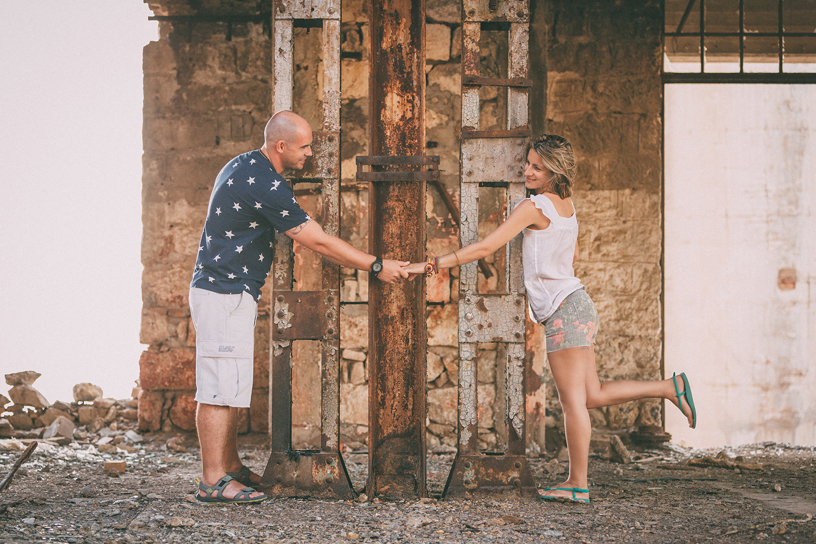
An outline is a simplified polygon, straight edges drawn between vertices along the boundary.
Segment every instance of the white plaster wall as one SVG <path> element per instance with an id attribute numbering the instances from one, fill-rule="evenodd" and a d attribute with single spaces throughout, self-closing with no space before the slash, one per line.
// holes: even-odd
<path id="1" fill-rule="evenodd" d="M 769 440 L 816 446 L 816 85 L 666 85 L 665 94 L 665 375 L 685 371 L 690 378 L 698 415 L 697 430 L 690 430 L 678 410 L 667 403 L 666 427 L 676 441 L 695 447 L 745 444 Z M 796 268 L 797 280 L 794 290 L 779 290 L 777 279 L 780 268 Z"/>

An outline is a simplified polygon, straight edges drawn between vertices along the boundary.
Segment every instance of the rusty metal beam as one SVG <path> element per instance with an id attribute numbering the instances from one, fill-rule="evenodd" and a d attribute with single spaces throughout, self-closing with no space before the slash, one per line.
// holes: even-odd
<path id="1" fill-rule="evenodd" d="M 369 285 L 369 477 L 366 488 L 369 497 L 401 498 L 426 496 L 425 472 L 426 332 L 424 282 L 400 282 L 390 285 L 373 280 Z M 370 154 L 376 156 L 424 156 L 425 0 L 372 0 L 369 4 L 370 62 L 369 98 L 370 102 Z M 425 181 L 371 183 L 370 248 L 372 253 L 388 258 L 417 261 L 423 259 L 425 250 Z"/>

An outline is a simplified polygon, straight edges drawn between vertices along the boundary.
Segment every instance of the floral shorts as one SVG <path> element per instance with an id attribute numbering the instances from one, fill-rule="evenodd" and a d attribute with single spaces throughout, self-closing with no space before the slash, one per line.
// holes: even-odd
<path id="1" fill-rule="evenodd" d="M 598 328 L 598 317 L 594 304 L 583 287 L 569 295 L 552 315 L 543 322 L 546 335 L 546 348 L 548 353 L 571 348 L 593 346 Z"/>

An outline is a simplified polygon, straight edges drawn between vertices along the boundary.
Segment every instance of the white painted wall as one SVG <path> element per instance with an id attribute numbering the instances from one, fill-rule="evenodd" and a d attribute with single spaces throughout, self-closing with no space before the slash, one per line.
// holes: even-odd
<path id="1" fill-rule="evenodd" d="M 685 371 L 690 378 L 698 413 L 698 429 L 690 430 L 678 410 L 667 404 L 666 427 L 677 442 L 696 447 L 744 444 L 769 440 L 816 446 L 816 85 L 667 85 L 665 89 L 665 374 Z M 783 291 L 776 285 L 780 268 L 796 268 L 796 289 Z"/>

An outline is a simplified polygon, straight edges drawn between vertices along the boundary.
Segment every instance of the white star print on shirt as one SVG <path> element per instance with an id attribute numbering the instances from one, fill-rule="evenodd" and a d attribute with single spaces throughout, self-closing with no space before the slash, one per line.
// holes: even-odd
<path id="1" fill-rule="evenodd" d="M 270 190 L 277 190 L 277 189 L 281 182 L 279 180 L 275 180 Z"/>
<path id="2" fill-rule="evenodd" d="M 236 246 L 235 252 L 241 253 L 243 250 L 243 246 Z"/>
<path id="3" fill-rule="evenodd" d="M 239 163 L 237 161 L 231 166 L 236 167 L 237 167 Z"/>
<path id="4" fill-rule="evenodd" d="M 198 264 L 198 268 L 201 269 L 203 269 L 203 264 Z"/>
<path id="5" fill-rule="evenodd" d="M 251 165 L 255 164 L 257 162 L 254 158 L 250 160 L 249 163 Z"/>
<path id="6" fill-rule="evenodd" d="M 232 231 L 226 231 L 225 236 L 226 236 L 231 239 L 234 235 Z"/>
<path id="7" fill-rule="evenodd" d="M 248 177 L 250 178 L 246 181 L 250 184 L 248 185 L 253 185 L 251 184 L 255 183 L 254 177 Z"/>
<path id="8" fill-rule="evenodd" d="M 203 246 L 199 246 L 198 250 L 199 252 L 203 250 L 204 249 Z"/>
<path id="9" fill-rule="evenodd" d="M 289 215 L 289 211 L 287 210 L 283 210 L 282 212 L 281 210 L 281 214 L 284 218 L 285 217 Z"/>
<path id="10" fill-rule="evenodd" d="M 243 273 L 248 274 L 248 268 L 245 266 L 243 266 L 242 269 L 243 269 Z"/>
<path id="11" fill-rule="evenodd" d="M 296 199 L 297 198 L 293 197 L 293 203 L 297 203 Z"/>
<path id="12" fill-rule="evenodd" d="M 214 282 L 214 278 L 212 277 L 208 277 L 209 282 L 212 282 L 210 283 Z"/>
<path id="13" fill-rule="evenodd" d="M 228 186 L 231 186 L 233 184 L 233 180 L 234 179 L 230 178 L 227 183 Z"/>
<path id="14" fill-rule="evenodd" d="M 234 279 L 236 277 L 233 273 L 229 273 L 228 276 L 229 279 Z"/>
<path id="15" fill-rule="evenodd" d="M 223 212 L 221 212 L 220 208 L 216 208 L 216 212 L 215 210 L 216 215 L 221 216 L 219 215 Z"/>
<path id="16" fill-rule="evenodd" d="M 259 254 L 259 261 L 263 262 L 262 261 L 264 260 L 264 256 L 263 254 Z"/>
<path id="17" fill-rule="evenodd" d="M 244 284 L 244 287 L 248 290 L 250 290 L 249 286 L 246 284 Z"/>
<path id="18" fill-rule="evenodd" d="M 212 238 L 212 236 L 208 236 L 207 235 L 206 240 L 208 243 L 211 242 Z"/>
<path id="19" fill-rule="evenodd" d="M 217 262 L 221 257 L 219 256 L 221 255 L 216 255 L 213 260 Z"/>
<path id="20" fill-rule="evenodd" d="M 256 209 L 260 209 L 262 208 L 262 204 L 258 202 L 255 202 L 255 204 L 254 208 Z"/>
<path id="21" fill-rule="evenodd" d="M 234 203 L 233 207 L 236 211 L 240 211 L 241 209 L 241 208 L 240 204 L 236 202 L 237 203 Z"/>
<path id="22" fill-rule="evenodd" d="M 257 228 L 258 224 L 259 223 L 252 221 L 249 225 L 249 227 L 254 229 Z"/>

